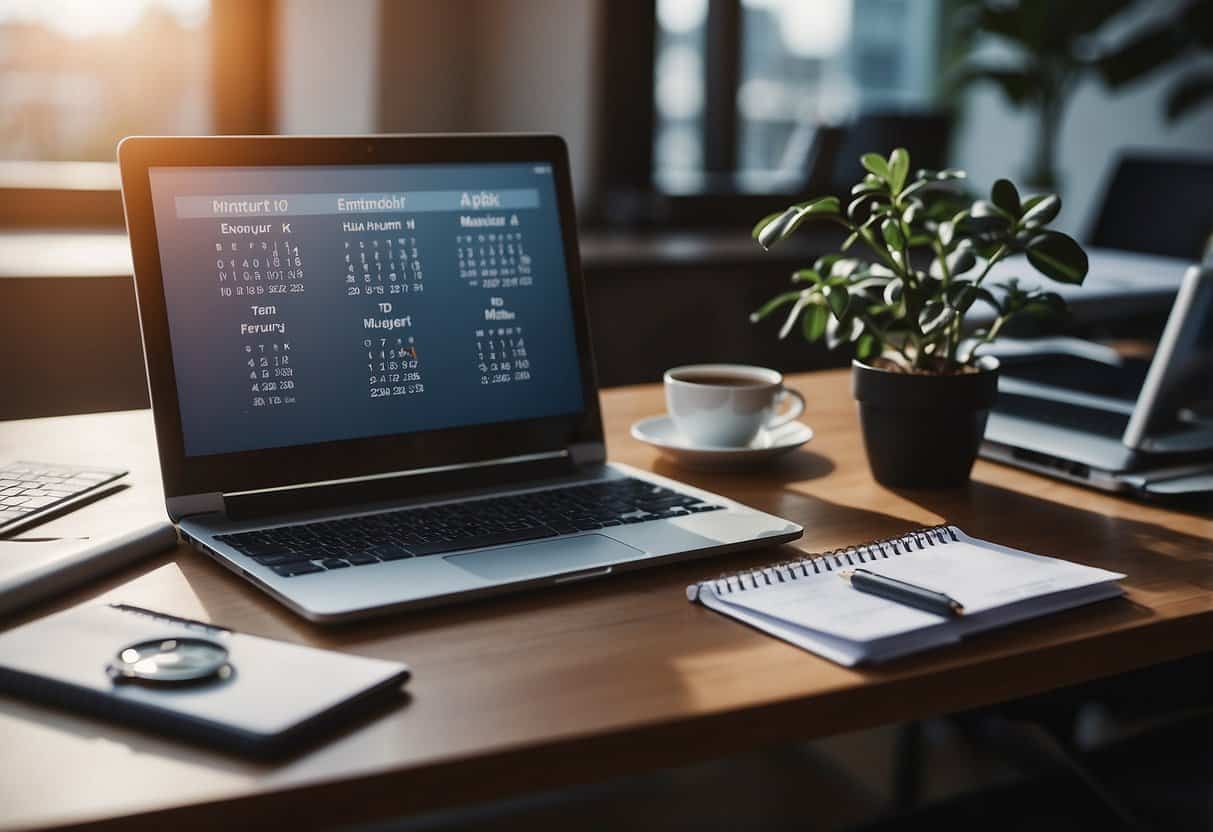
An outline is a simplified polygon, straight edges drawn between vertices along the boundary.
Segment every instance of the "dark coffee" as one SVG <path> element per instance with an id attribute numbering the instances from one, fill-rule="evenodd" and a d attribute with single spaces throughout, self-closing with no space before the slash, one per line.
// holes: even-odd
<path id="1" fill-rule="evenodd" d="M 712 374 L 687 373 L 673 375 L 674 379 L 681 382 L 714 386 L 737 387 L 757 387 L 765 385 L 769 382 L 755 376 Z"/>

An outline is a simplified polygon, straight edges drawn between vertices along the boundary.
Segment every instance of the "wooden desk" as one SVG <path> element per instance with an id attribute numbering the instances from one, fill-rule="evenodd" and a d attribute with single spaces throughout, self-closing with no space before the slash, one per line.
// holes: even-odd
<path id="1" fill-rule="evenodd" d="M 1207 517 L 1138 504 L 980 461 L 969 488 L 945 492 L 894 492 L 872 482 L 863 456 L 846 372 L 796 377 L 818 436 L 804 449 L 761 474 L 710 475 L 681 472 L 626 435 L 629 423 L 663 408 L 658 386 L 614 390 L 603 394 L 611 457 L 718 491 L 807 526 L 798 549 L 821 550 L 948 520 L 981 537 L 1126 572 L 1128 596 L 976 638 L 964 645 L 869 670 L 844 669 L 684 601 L 683 588 L 698 577 L 791 555 L 777 549 L 664 568 L 582 585 L 325 630 L 303 621 L 199 554 L 185 550 L 148 562 L 27 616 L 104 595 L 273 637 L 410 662 L 416 672 L 408 704 L 370 719 L 310 752 L 274 765 L 247 762 L 98 721 L 0 698 L 0 829 L 139 819 L 141 828 L 241 828 L 259 823 L 309 828 L 368 820 L 586 781 L 996 702 L 1213 649 L 1213 522 Z M 135 487 L 44 528 L 67 532 L 105 521 L 115 504 L 147 510 L 159 497 L 149 413 L 131 412 L 0 424 L 0 455 L 129 465 Z"/>

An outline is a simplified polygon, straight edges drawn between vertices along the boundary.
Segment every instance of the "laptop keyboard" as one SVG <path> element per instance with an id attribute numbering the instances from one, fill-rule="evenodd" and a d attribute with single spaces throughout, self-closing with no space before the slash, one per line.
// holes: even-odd
<path id="1" fill-rule="evenodd" d="M 538 539 L 717 510 L 724 507 L 643 480 L 626 479 L 347 518 L 222 535 L 215 538 L 286 577 L 409 558 L 427 556 Z"/>
<path id="2" fill-rule="evenodd" d="M 21 461 L 0 465 L 0 532 L 5 532 L 29 525 L 34 521 L 55 512 L 84 493 L 100 487 L 124 475 L 123 471 L 108 471 L 72 466 Z"/>

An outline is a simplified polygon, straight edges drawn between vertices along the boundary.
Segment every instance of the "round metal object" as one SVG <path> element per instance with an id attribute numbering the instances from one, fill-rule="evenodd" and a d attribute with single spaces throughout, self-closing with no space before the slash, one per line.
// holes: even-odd
<path id="1" fill-rule="evenodd" d="M 115 681 L 134 680 L 146 682 L 174 684 L 200 681 L 214 677 L 225 678 L 231 674 L 227 648 L 213 640 L 191 637 L 177 637 L 137 642 L 121 649 L 106 670 Z"/>

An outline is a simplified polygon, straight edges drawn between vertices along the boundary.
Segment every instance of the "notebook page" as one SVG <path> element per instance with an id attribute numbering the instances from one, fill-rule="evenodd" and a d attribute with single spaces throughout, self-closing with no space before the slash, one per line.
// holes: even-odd
<path id="1" fill-rule="evenodd" d="M 946 623 L 946 618 L 856 591 L 835 572 L 823 572 L 793 581 L 746 591 L 724 594 L 720 599 L 723 604 L 782 620 L 800 627 L 851 641 L 864 642 L 896 635 Z"/>
<path id="2" fill-rule="evenodd" d="M 1124 575 L 1063 560 L 1033 554 L 970 537 L 955 529 L 959 542 L 951 542 L 864 564 L 864 569 L 951 595 L 964 606 L 966 615 L 982 612 L 1027 599 L 1121 579 Z"/>
<path id="3" fill-rule="evenodd" d="M 865 569 L 950 594 L 965 606 L 967 615 L 1003 607 L 1029 599 L 1116 581 L 1125 575 L 1033 554 L 970 537 L 952 526 L 958 540 L 924 547 L 905 547 L 886 558 L 877 557 L 859 564 Z M 855 642 L 867 642 L 927 629 L 955 629 L 953 620 L 855 590 L 833 570 L 786 582 L 718 595 L 719 606 L 780 620 L 809 631 Z"/>
<path id="4" fill-rule="evenodd" d="M 708 588 L 699 593 L 697 599 L 706 606 L 765 632 L 845 666 L 853 666 L 866 657 L 866 650 L 859 643 L 834 637 L 792 625 L 780 619 L 760 614 L 750 609 L 731 604 L 720 597 L 713 589 Z"/>

